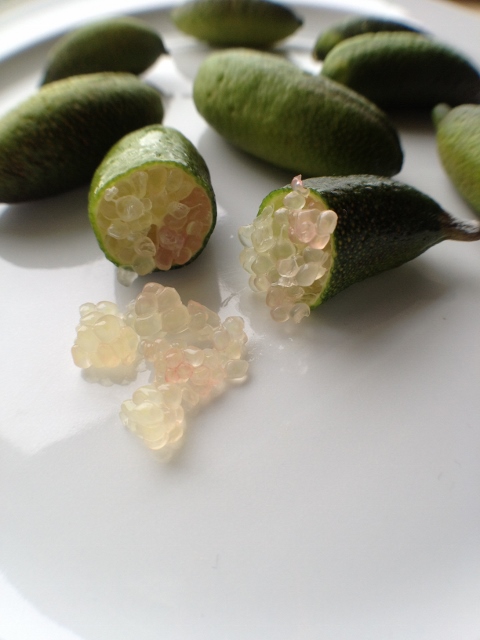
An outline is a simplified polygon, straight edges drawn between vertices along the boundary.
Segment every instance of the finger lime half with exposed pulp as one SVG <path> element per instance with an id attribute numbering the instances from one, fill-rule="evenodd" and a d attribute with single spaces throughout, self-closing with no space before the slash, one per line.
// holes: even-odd
<path id="1" fill-rule="evenodd" d="M 216 203 L 207 165 L 195 147 L 185 136 L 175 129 L 158 125 L 153 125 L 131 133 L 118 142 L 108 153 L 94 175 L 89 195 L 89 217 L 98 241 L 107 258 L 125 271 L 143 276 L 156 270 L 164 271 L 184 266 L 196 258 L 204 248 L 214 228 L 216 220 Z"/>
<path id="2" fill-rule="evenodd" d="M 315 178 L 302 181 L 298 175 L 289 186 L 272 191 L 261 203 L 258 215 L 252 224 L 240 228 L 239 237 L 244 247 L 240 256 L 241 265 L 250 275 L 250 286 L 254 291 L 266 294 L 266 303 L 274 320 L 281 322 L 291 319 L 296 322 L 309 315 L 310 309 L 316 307 L 353 284 L 376 274 L 399 266 L 415 258 L 432 246 L 445 240 L 480 241 L 480 225 L 456 220 L 443 210 L 433 199 L 410 186 L 387 178 L 365 175 L 348 176 Z"/>

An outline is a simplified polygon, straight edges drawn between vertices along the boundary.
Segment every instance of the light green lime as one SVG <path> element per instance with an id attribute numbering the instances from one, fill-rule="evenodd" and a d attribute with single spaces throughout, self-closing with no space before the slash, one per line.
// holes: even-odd
<path id="1" fill-rule="evenodd" d="M 480 105 L 466 104 L 451 108 L 443 103 L 433 109 L 433 119 L 436 129 L 436 139 L 439 156 L 446 172 L 458 191 L 477 213 L 480 214 Z"/>
<path id="2" fill-rule="evenodd" d="M 308 74 L 279 56 L 245 49 L 232 49 L 211 54 L 200 67 L 194 82 L 193 98 L 198 111 L 213 128 L 235 146 L 259 158 L 279 167 L 307 176 L 365 173 L 393 175 L 400 170 L 403 158 L 397 133 L 390 121 L 382 111 L 358 94 L 329 79 Z"/>
<path id="3" fill-rule="evenodd" d="M 149 124 L 161 122 L 163 117 L 163 108 L 159 92 L 130 74 L 103 73 L 76 76 L 48 84 L 6 115 L 0 121 L 0 202 L 11 203 L 32 200 L 58 194 L 89 182 L 102 158 L 115 142 L 129 132 Z"/>
<path id="4" fill-rule="evenodd" d="M 216 220 L 216 203 L 207 165 L 193 144 L 176 129 L 159 125 L 152 125 L 130 133 L 113 146 L 96 171 L 92 181 L 89 196 L 89 218 L 100 246 L 108 259 L 119 266 L 145 276 L 155 270 L 165 271 L 187 265 L 202 252 L 214 228 Z"/>
<path id="5" fill-rule="evenodd" d="M 362 94 L 384 109 L 430 109 L 440 102 L 456 105 L 468 102 L 478 102 L 480 98 L 480 77 L 476 68 L 460 53 L 440 42 L 420 34 L 403 32 L 381 32 L 360 35 L 347 39 L 336 46 L 326 55 L 321 72 L 322 75 L 341 83 Z"/>
<path id="6" fill-rule="evenodd" d="M 257 48 L 267 47 L 293 34 L 302 24 L 302 19 L 286 6 L 269 0 L 189 0 L 172 10 L 171 16 L 178 29 L 213 46 L 241 46 Z"/>
<path id="7" fill-rule="evenodd" d="M 126 72 L 138 75 L 150 67 L 166 51 L 160 34 L 144 22 L 135 18 L 124 17 L 109 19 L 85 25 L 69 33 L 59 40 L 50 51 L 47 61 L 42 84 L 75 75 L 108 71 Z"/>
<path id="8" fill-rule="evenodd" d="M 420 32 L 419 29 L 396 20 L 377 17 L 360 16 L 350 17 L 332 25 L 318 36 L 313 49 L 313 57 L 322 61 L 333 48 L 342 41 L 360 34 L 381 32 L 388 31 L 407 31 Z"/>

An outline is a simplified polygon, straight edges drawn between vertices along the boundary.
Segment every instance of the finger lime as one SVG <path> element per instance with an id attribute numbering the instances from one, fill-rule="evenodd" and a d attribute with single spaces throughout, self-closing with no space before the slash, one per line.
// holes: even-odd
<path id="1" fill-rule="evenodd" d="M 302 19 L 286 6 L 269 0 L 190 0 L 173 9 L 171 13 L 172 20 L 180 30 L 213 46 L 241 46 L 257 48 L 267 47 L 291 35 L 302 25 Z"/>
<path id="2" fill-rule="evenodd" d="M 281 322 L 291 319 L 297 322 L 310 313 L 310 309 L 318 306 L 348 287 L 366 278 L 401 265 L 413 259 L 434 245 L 446 239 L 465 241 L 480 240 L 480 226 L 455 220 L 428 196 L 405 184 L 379 176 L 359 175 L 308 179 L 302 182 L 298 175 L 289 186 L 271 192 L 261 203 L 258 216 L 252 224 L 240 229 L 239 236 L 245 247 L 241 254 L 241 264 L 250 275 L 250 285 L 253 290 L 266 293 L 266 302 L 274 319 Z"/>
<path id="3" fill-rule="evenodd" d="M 436 129 L 436 139 L 438 151 L 443 167 L 458 191 L 477 213 L 480 214 L 480 105 L 466 104 L 451 108 L 443 103 L 435 107 L 433 111 L 433 119 Z"/>
<path id="4" fill-rule="evenodd" d="M 165 271 L 183 266 L 197 258 L 204 248 L 214 228 L 216 219 L 216 203 L 207 165 L 193 144 L 177 130 L 159 125 L 153 125 L 130 133 L 119 141 L 107 154 L 93 177 L 89 197 L 89 217 L 100 246 L 108 259 L 118 266 L 139 275 L 145 275 L 155 270 Z"/>
<path id="5" fill-rule="evenodd" d="M 314 45 L 313 52 L 313 57 L 322 61 L 332 48 L 344 40 L 361 34 L 389 31 L 410 31 L 419 32 L 419 29 L 401 22 L 397 20 L 377 17 L 359 16 L 349 17 L 331 26 L 319 35 Z"/>
<path id="6" fill-rule="evenodd" d="M 106 153 L 115 142 L 129 132 L 149 124 L 161 122 L 163 115 L 163 108 L 159 92 L 130 74 L 102 73 L 76 76 L 48 84 L 6 115 L 0 121 L 0 202 L 13 203 L 37 199 L 58 194 L 89 182 L 96 168 Z"/>
<path id="7" fill-rule="evenodd" d="M 166 52 L 161 36 L 145 22 L 131 17 L 120 17 L 107 19 L 80 27 L 61 38 L 50 51 L 47 61 L 42 84 L 75 75 L 107 71 L 128 72 L 138 75 L 150 67 L 160 55 Z"/>
<path id="8" fill-rule="evenodd" d="M 232 49 L 211 54 L 201 65 L 194 82 L 193 98 L 198 111 L 213 128 L 235 146 L 259 158 L 279 167 L 308 176 L 365 173 L 393 175 L 401 169 L 403 157 L 397 133 L 389 120 L 381 110 L 358 94 L 326 78 L 308 74 L 286 60 L 273 54 L 243 49 Z"/>
<path id="9" fill-rule="evenodd" d="M 440 102 L 445 102 L 454 105 L 470 102 L 478 103 L 480 99 L 480 76 L 476 68 L 463 55 L 444 44 L 420 34 L 403 32 L 391 33 L 384 32 L 359 35 L 348 39 L 334 47 L 326 57 L 320 74 L 343 84 L 360 93 L 384 109 L 399 109 L 403 108 L 430 109 Z"/>

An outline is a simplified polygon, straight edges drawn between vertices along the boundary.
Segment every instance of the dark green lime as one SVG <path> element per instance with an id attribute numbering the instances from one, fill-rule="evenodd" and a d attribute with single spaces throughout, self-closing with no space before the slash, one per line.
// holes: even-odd
<path id="1" fill-rule="evenodd" d="M 48 84 L 0 120 L 0 202 L 12 203 L 32 200 L 58 194 L 89 182 L 101 160 L 114 143 L 129 132 L 149 124 L 161 122 L 163 115 L 163 107 L 159 93 L 131 74 L 102 73 L 76 76 Z"/>
<path id="2" fill-rule="evenodd" d="M 69 33 L 59 40 L 50 51 L 47 61 L 42 84 L 75 75 L 107 71 L 126 72 L 138 75 L 146 70 L 156 61 L 158 57 L 166 52 L 161 35 L 142 20 L 126 17 L 109 19 L 85 25 Z"/>
<path id="3" fill-rule="evenodd" d="M 321 71 L 322 75 L 341 83 L 365 96 L 384 109 L 430 109 L 440 102 L 445 102 L 454 105 L 471 102 L 476 103 L 480 100 L 480 76 L 476 67 L 460 53 L 440 42 L 419 34 L 403 32 L 382 33 L 359 35 L 348 39 L 334 47 L 326 57 Z"/>

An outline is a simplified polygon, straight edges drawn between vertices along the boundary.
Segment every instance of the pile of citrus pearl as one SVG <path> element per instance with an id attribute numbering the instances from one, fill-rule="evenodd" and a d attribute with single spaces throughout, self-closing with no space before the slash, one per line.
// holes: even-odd
<path id="1" fill-rule="evenodd" d="M 185 265 L 200 250 L 212 224 L 212 207 L 206 192 L 181 168 L 156 165 L 143 171 L 137 171 L 106 189 L 99 204 L 97 214 L 97 224 L 107 251 L 119 264 L 129 266 L 134 275 L 146 275 L 157 269 L 167 271 L 174 265 Z"/>
<path id="2" fill-rule="evenodd" d="M 251 225 L 239 228 L 239 238 L 244 247 L 240 255 L 240 260 L 243 267 L 250 275 L 249 284 L 254 291 L 266 293 L 266 301 L 273 319 L 279 322 L 284 322 L 290 319 L 297 323 L 310 314 L 310 307 L 317 299 L 326 283 L 331 265 L 331 236 L 337 224 L 337 214 L 324 206 L 320 200 L 312 198 L 309 189 L 303 186 L 301 175 L 292 179 L 291 190 L 284 196 L 280 207 L 276 208 L 272 205 L 266 205 Z"/>
<path id="3" fill-rule="evenodd" d="M 100 370 L 109 369 L 115 369 L 123 365 L 127 366 L 135 364 L 138 358 L 138 348 L 140 340 L 133 328 L 127 326 L 117 305 L 112 302 L 104 301 L 97 304 L 89 303 L 83 304 L 80 308 L 80 321 L 76 331 L 76 339 L 72 351 L 74 363 L 83 370 L 91 368 Z"/>
<path id="4" fill-rule="evenodd" d="M 199 303 L 191 301 L 184 306 L 176 289 L 149 282 L 127 308 L 123 316 L 114 303 L 85 304 L 80 308 L 81 318 L 72 352 L 75 364 L 84 369 L 92 368 L 105 372 L 121 364 L 143 362 L 151 367 L 153 378 L 152 382 L 136 390 L 131 399 L 122 404 L 120 416 L 124 424 L 141 438 L 153 450 L 172 449 L 181 442 L 185 428 L 185 415 L 224 390 L 229 381 L 242 381 L 247 375 L 248 363 L 243 357 L 247 340 L 243 319 L 237 316 L 229 316 L 222 322 L 218 314 Z M 117 352 L 122 354 L 122 360 L 113 356 Z"/>

